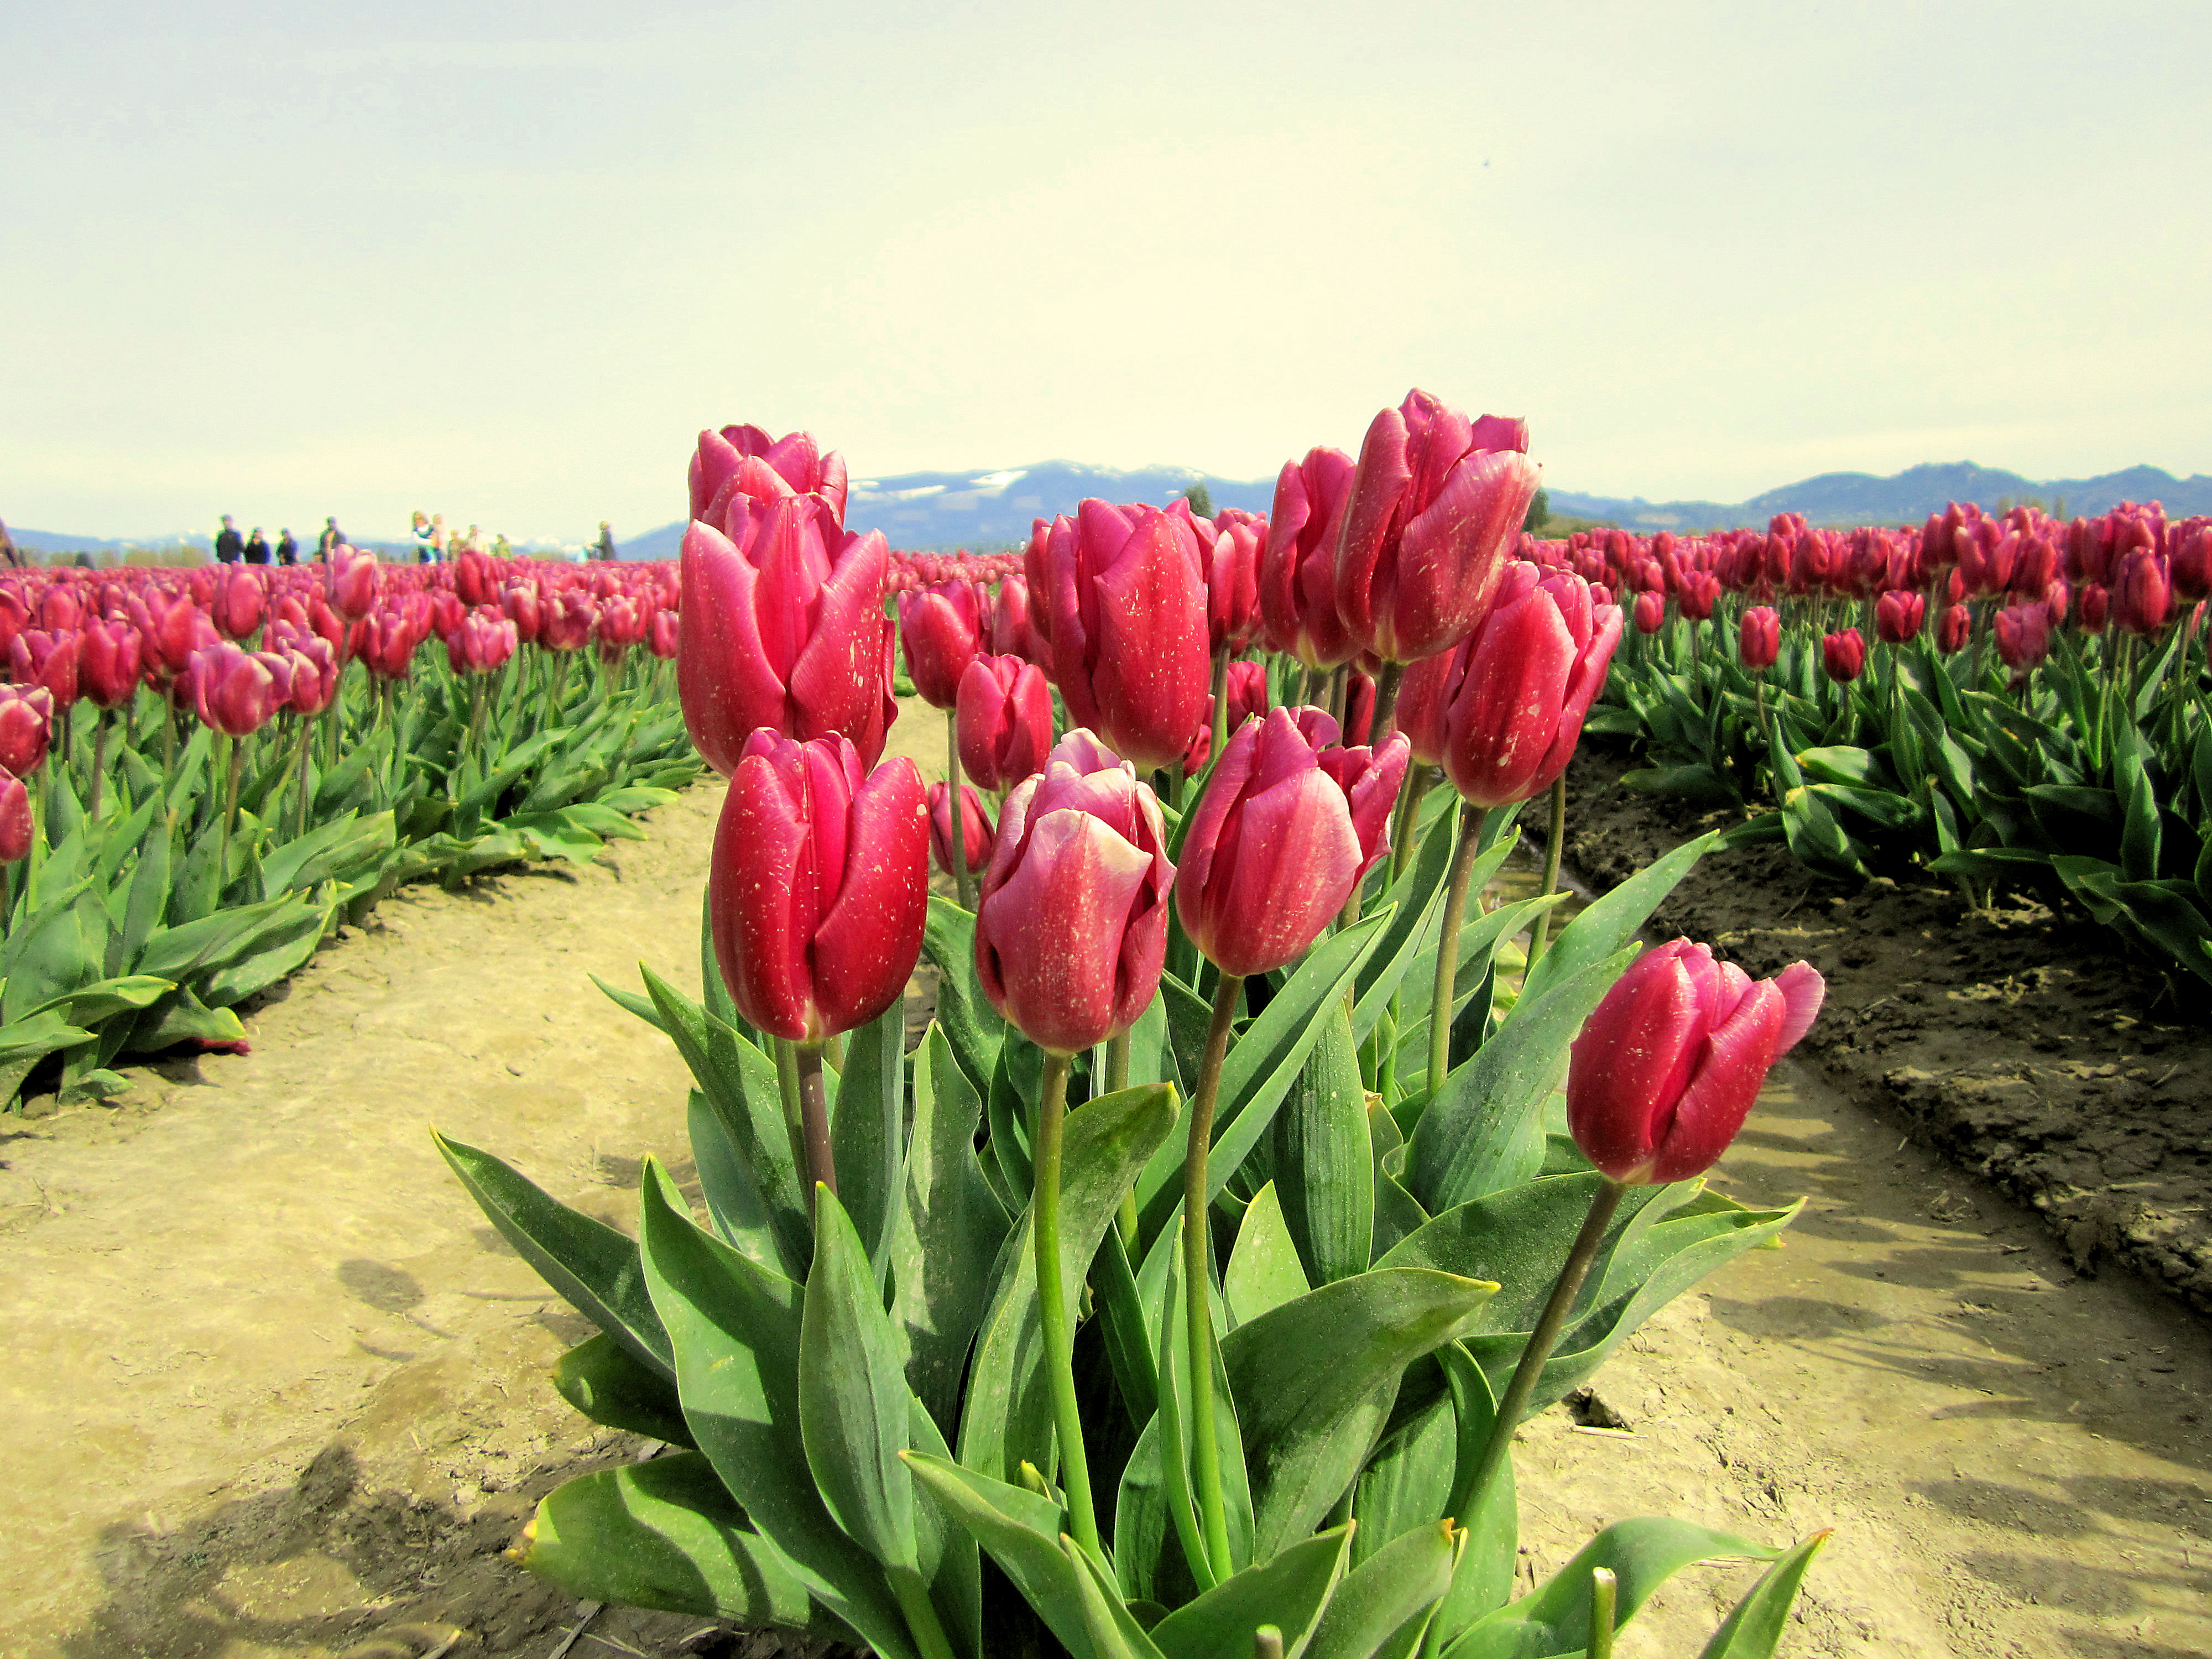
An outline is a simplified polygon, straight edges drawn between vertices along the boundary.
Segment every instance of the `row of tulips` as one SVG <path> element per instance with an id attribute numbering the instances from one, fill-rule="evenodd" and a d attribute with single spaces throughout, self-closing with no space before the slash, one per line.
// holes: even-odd
<path id="1" fill-rule="evenodd" d="M 1779 518 L 1768 532 L 1687 540 L 1607 533 L 1531 548 L 1538 560 L 1633 589 L 1634 641 L 1591 725 L 1637 739 L 1650 762 L 1631 785 L 1754 810 L 1740 836 L 1780 839 L 1814 872 L 1844 881 L 1919 867 L 1958 881 L 1972 903 L 2006 886 L 2036 892 L 2055 907 L 2076 906 L 2169 969 L 2212 981 L 2212 725 L 2201 623 L 2212 584 L 2212 520 L 2167 521 L 2154 503 L 2060 525 L 2027 507 L 1998 516 L 1958 506 L 1916 531 L 1821 532 Z"/>
<path id="2" fill-rule="evenodd" d="M 0 689 L 0 1097 L 16 1103 L 27 1082 L 52 1079 L 61 1100 L 120 1091 L 116 1058 L 185 1042 L 240 1043 L 236 1006 L 298 968 L 349 906 L 356 915 L 400 881 L 549 856 L 585 860 L 697 771 L 673 696 L 675 571 L 671 564 L 591 571 L 472 555 L 436 569 L 381 566 L 372 556 L 342 547 L 327 566 L 35 571 L 0 581 L 0 641 L 18 683 Z"/>
<path id="3" fill-rule="evenodd" d="M 949 779 L 935 813 L 912 761 L 879 761 L 891 678 L 885 545 L 842 526 L 843 463 L 808 440 L 738 426 L 702 435 L 693 468 L 678 670 L 697 747 L 730 780 L 703 899 L 702 1001 L 646 972 L 644 995 L 609 993 L 672 1037 L 695 1077 L 688 1118 L 704 1215 L 649 1161 L 635 1237 L 565 1207 L 498 1157 L 441 1138 L 451 1166 L 501 1232 L 599 1329 L 556 1367 L 556 1387 L 595 1421 L 668 1441 L 674 1454 L 572 1480 L 542 1503 L 520 1554 L 578 1595 L 804 1631 L 902 1659 L 1015 1654 L 1124 1659 L 1601 1655 L 1656 1583 L 1686 1563 L 1728 1555 L 1771 1563 L 1705 1652 L 1771 1655 L 1818 1538 L 1784 1551 L 1663 1518 L 1609 1526 L 1547 1583 L 1519 1594 L 1513 1431 L 1583 1381 L 1661 1304 L 1794 1216 L 1735 1204 L 1703 1181 L 1822 996 L 1804 963 L 1761 982 L 1683 940 L 1638 955 L 1636 931 L 1710 842 L 1692 844 L 1594 903 L 1547 941 L 1557 896 L 1474 905 L 1512 846 L 1514 815 L 1563 769 L 1621 625 L 1585 580 L 1510 559 L 1534 475 L 1518 422 L 1475 421 L 1419 392 L 1377 417 L 1358 459 L 1322 450 L 1285 469 L 1273 522 L 1095 501 L 1048 526 L 991 594 L 964 574 L 897 596 L 912 684 L 948 714 Z M 927 891 L 930 842 L 986 849 L 973 899 Z M 1290 662 L 1237 664 L 1281 574 Z M 1343 705 L 1358 654 L 1373 653 L 1365 742 L 1291 686 Z M 934 1019 L 908 1053 L 904 991 L 925 954 L 936 978 Z"/>

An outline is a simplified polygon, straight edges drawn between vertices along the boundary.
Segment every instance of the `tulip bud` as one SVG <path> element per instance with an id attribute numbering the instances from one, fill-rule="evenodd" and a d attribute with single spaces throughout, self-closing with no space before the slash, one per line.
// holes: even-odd
<path id="1" fill-rule="evenodd" d="M 229 641 L 196 651 L 185 671 L 194 708 L 203 723 L 234 738 L 250 735 L 269 721 L 289 690 L 289 681 L 280 689 L 270 662 L 260 653 L 249 653 Z"/>
<path id="2" fill-rule="evenodd" d="M 2081 629 L 2092 635 L 2102 635 L 2110 621 L 2112 608 L 2110 590 L 2099 584 L 2092 582 L 2080 585 L 2075 591 L 2075 617 Z"/>
<path id="3" fill-rule="evenodd" d="M 363 620 L 375 607 L 380 590 L 381 572 L 375 553 L 342 544 L 332 550 L 325 568 L 326 598 L 332 612 L 349 623 Z"/>
<path id="4" fill-rule="evenodd" d="M 140 633 L 127 623 L 94 621 L 88 623 L 78 638 L 77 673 L 80 690 L 100 708 L 112 709 L 130 701 L 136 692 L 143 668 Z"/>
<path id="5" fill-rule="evenodd" d="M 1094 731 L 1125 758 L 1146 770 L 1175 764 L 1205 714 L 1211 667 L 1198 544 L 1187 514 L 1180 519 L 1146 505 L 1121 507 L 1093 499 L 1082 501 L 1071 533 L 1054 532 L 1046 552 L 1054 679 L 1073 721 Z"/>
<path id="6" fill-rule="evenodd" d="M 1261 721 L 1244 724 L 1230 740 L 1189 823 L 1175 887 L 1176 909 L 1187 935 L 1225 973 L 1249 976 L 1285 966 L 1305 951 L 1389 850 L 1389 821 L 1411 755 L 1406 738 L 1395 733 L 1378 750 L 1335 747 L 1336 723 L 1322 709 L 1275 710 Z"/>
<path id="7" fill-rule="evenodd" d="M 1971 638 L 1972 619 L 1970 612 L 1961 605 L 1955 605 L 1943 611 L 1938 627 L 1936 636 L 1939 649 L 1947 653 L 1954 653 L 1966 647 Z"/>
<path id="8" fill-rule="evenodd" d="M 1448 695 L 1443 765 L 1462 799 L 1486 810 L 1525 800 L 1549 787 L 1571 759 L 1588 709 L 1601 688 L 1622 629 L 1619 608 L 1592 606 L 1587 582 L 1568 574 L 1540 578 L 1533 566 L 1516 564 L 1492 609 L 1454 659 L 1463 665 Z"/>
<path id="9" fill-rule="evenodd" d="M 1649 635 L 1657 633 L 1664 623 L 1666 613 L 1664 596 L 1655 589 L 1638 592 L 1634 605 L 1633 614 L 1634 624 L 1639 635 Z"/>
<path id="10" fill-rule="evenodd" d="M 1157 799 L 1134 771 L 1087 731 L 1078 728 L 1055 746 L 1043 772 L 1018 783 L 1005 804 L 977 907 L 975 949 L 978 981 L 994 1007 L 1039 1046 L 1056 1054 L 1071 1054 L 1127 1030 L 1152 1003 L 1165 958 L 1169 891 L 1176 873 L 1166 855 L 1164 822 Z"/>
<path id="11" fill-rule="evenodd" d="M 735 543 L 709 525 L 695 521 L 683 542 L 678 682 L 687 726 L 703 758 L 729 776 L 754 731 L 763 726 L 800 741 L 841 733 L 854 742 L 866 765 L 881 753 L 885 729 L 897 712 L 890 691 L 890 630 L 880 606 L 890 556 L 880 532 L 846 533 L 817 497 L 806 494 L 748 506 L 738 524 L 744 539 Z"/>
<path id="12" fill-rule="evenodd" d="M 1779 613 L 1771 607 L 1759 606 L 1748 609 L 1741 616 L 1739 629 L 1740 658 L 1745 669 L 1757 671 L 1773 668 L 1778 656 L 1780 632 Z"/>
<path id="13" fill-rule="evenodd" d="M 1205 567 L 1209 642 L 1212 650 L 1242 650 L 1249 642 L 1259 622 L 1259 558 L 1268 535 L 1267 520 L 1259 515 L 1229 507 L 1216 515 L 1210 528 L 1212 533 Z"/>
<path id="14" fill-rule="evenodd" d="M 50 744 L 55 702 L 50 691 L 42 687 L 0 684 L 0 768 L 18 780 L 27 778 L 45 763 Z"/>
<path id="15" fill-rule="evenodd" d="M 873 1020 L 900 997 L 919 957 L 927 905 L 927 810 L 920 775 L 910 760 L 896 759 L 865 774 L 857 749 L 839 732 L 801 744 L 762 728 L 743 744 L 720 817 L 712 857 L 708 902 L 713 939 L 720 971 L 741 1014 L 763 1033 L 811 1044 Z"/>
<path id="16" fill-rule="evenodd" d="M 983 617 L 975 586 L 968 580 L 951 580 L 899 595 L 897 603 L 898 629 L 908 675 L 921 697 L 933 708 L 950 710 L 956 706 L 960 678 L 981 650 Z"/>
<path id="17" fill-rule="evenodd" d="M 1264 719 L 1269 711 L 1267 671 L 1262 663 L 1237 660 L 1228 665 L 1226 678 L 1228 711 L 1224 729 L 1233 734 L 1249 719 Z"/>
<path id="18" fill-rule="evenodd" d="M 1794 963 L 1772 980 L 1753 981 L 1739 967 L 1715 962 L 1708 946 L 1679 939 L 1644 952 L 1607 993 L 1572 1045 L 1567 1087 L 1569 1130 L 1585 1157 L 1608 1177 L 1624 1184 L 1664 1184 L 1698 1176 L 1717 1162 L 1739 1131 L 1772 1064 L 1802 1036 L 1818 1014 L 1826 991 L 1821 976 L 1804 962 Z"/>
<path id="19" fill-rule="evenodd" d="M 1910 641 L 1918 635 L 1924 619 L 1925 599 L 1918 592 L 1899 590 L 1882 592 L 1876 602 L 1876 633 L 1881 642 L 1896 647 Z"/>
<path id="20" fill-rule="evenodd" d="M 26 858 L 31 849 L 33 836 L 33 820 L 27 787 L 21 780 L 10 772 L 0 769 L 0 863 L 13 863 Z"/>
<path id="21" fill-rule="evenodd" d="M 2139 549 L 2129 552 L 2116 563 L 2111 592 L 2111 620 L 2124 630 L 2145 635 L 2162 629 L 2172 614 L 2172 591 L 2165 559 L 2154 552 Z"/>
<path id="22" fill-rule="evenodd" d="M 1823 641 L 1823 666 L 1829 678 L 1836 682 L 1847 684 L 1856 679 L 1863 671 L 1867 647 L 1863 636 L 1856 628 L 1825 635 Z"/>
<path id="23" fill-rule="evenodd" d="M 224 575 L 210 611 L 210 621 L 225 637 L 234 641 L 248 637 L 260 627 L 266 611 L 267 590 L 258 571 L 242 566 L 232 566 Z"/>
<path id="24" fill-rule="evenodd" d="M 16 682 L 40 685 L 51 693 L 57 708 L 67 711 L 78 700 L 78 636 L 74 634 L 53 635 L 36 629 L 20 634 L 9 647 L 14 677 Z"/>
<path id="25" fill-rule="evenodd" d="M 962 770 L 969 779 L 984 789 L 1003 790 L 1042 769 L 1052 744 L 1053 714 L 1049 685 L 1040 670 L 1013 655 L 975 657 L 961 677 L 956 706 L 956 732 Z"/>
<path id="26" fill-rule="evenodd" d="M 1693 624 L 1710 619 L 1722 591 L 1719 578 L 1708 572 L 1685 571 L 1676 586 L 1676 602 L 1681 615 Z"/>
<path id="27" fill-rule="evenodd" d="M 1492 416 L 1474 422 L 1461 411 L 1417 389 L 1397 408 L 1381 410 L 1369 428 L 1352 485 L 1335 562 L 1336 608 L 1355 643 L 1388 661 L 1411 664 L 1446 648 L 1467 635 L 1486 609 L 1540 479 L 1540 470 L 1526 457 L 1526 422 Z"/>
<path id="28" fill-rule="evenodd" d="M 988 864 L 994 839 L 994 826 L 975 789 L 963 781 L 961 788 L 963 841 L 967 851 L 966 866 L 969 872 L 980 872 Z M 954 873 L 951 858 L 952 834 L 951 796 L 943 781 L 928 786 L 930 848 L 936 866 L 949 874 Z"/>
<path id="29" fill-rule="evenodd" d="M 2051 623 L 2046 606 L 2039 605 L 2008 606 L 1996 612 L 1993 623 L 1997 653 L 2003 664 L 2023 675 L 2041 663 L 2049 653 Z"/>
<path id="30" fill-rule="evenodd" d="M 1292 657 L 1310 671 L 1333 668 L 1350 659 L 1358 650 L 1336 609 L 1335 553 L 1356 469 L 1352 459 L 1340 449 L 1316 447 L 1300 462 L 1285 463 L 1279 477 L 1258 574 L 1259 605 L 1268 647 Z"/>
<path id="31" fill-rule="evenodd" d="M 1030 611 L 1030 589 L 1023 575 L 1013 573 L 1000 579 L 993 606 L 988 631 L 991 653 L 1016 656 L 1043 667 L 1050 665 L 1049 646 L 1036 634 Z"/>

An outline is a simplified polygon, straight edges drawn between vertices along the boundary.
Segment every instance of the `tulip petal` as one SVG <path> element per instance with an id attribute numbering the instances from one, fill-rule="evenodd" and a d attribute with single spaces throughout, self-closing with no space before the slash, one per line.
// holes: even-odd
<path id="1" fill-rule="evenodd" d="M 1571 1046 L 1567 1092 L 1570 1132 L 1590 1163 L 1616 1180 L 1640 1179 L 1653 1154 L 1663 1116 L 1680 1096 L 1705 1030 L 1692 978 L 1673 952 L 1664 946 L 1645 953 L 1613 984 Z"/>
<path id="2" fill-rule="evenodd" d="M 1243 800 L 1236 843 L 1226 863 L 1227 888 L 1210 896 L 1213 926 L 1208 955 L 1225 971 L 1249 976 L 1284 966 L 1303 952 L 1344 905 L 1363 860 L 1344 793 L 1327 775 L 1311 767 Z"/>
<path id="3" fill-rule="evenodd" d="M 1825 999 L 1825 982 L 1821 975 L 1808 963 L 1800 960 L 1784 968 L 1773 981 L 1786 1005 L 1778 1053 L 1787 1053 L 1802 1038 L 1817 1017 Z"/>
<path id="4" fill-rule="evenodd" d="M 813 989 L 805 957 L 805 940 L 794 933 L 790 896 L 799 878 L 807 832 L 773 763 L 756 757 L 738 763 L 720 817 L 710 868 L 709 914 L 717 962 L 732 999 L 749 1022 L 770 1035 L 794 1041 L 820 1033 L 810 1030 Z"/>
<path id="5" fill-rule="evenodd" d="M 1753 983 L 1732 1016 L 1707 1036 L 1690 1082 L 1681 1093 L 1669 1121 L 1659 1127 L 1656 1155 L 1647 1179 L 1656 1183 L 1672 1182 L 1701 1174 L 1717 1163 L 1740 1129 L 1778 1054 L 1787 1006 L 1780 991 L 1771 981 Z"/>
<path id="6" fill-rule="evenodd" d="M 1468 801 L 1489 809 L 1524 799 L 1535 792 L 1535 778 L 1556 733 L 1562 696 L 1575 659 L 1573 643 L 1553 602 L 1539 591 L 1487 618 L 1473 647 L 1468 668 L 1447 719 L 1446 769 L 1459 793 Z"/>
<path id="7" fill-rule="evenodd" d="M 812 937 L 811 975 L 823 1026 L 830 1031 L 850 1030 L 877 1018 L 902 994 L 918 959 L 927 913 L 928 830 L 926 797 L 918 770 L 911 761 L 899 757 L 877 768 L 852 797 L 842 886 Z"/>
<path id="8" fill-rule="evenodd" d="M 735 771 L 744 740 L 762 725 L 781 728 L 784 687 L 768 666 L 767 653 L 758 633 L 755 601 L 758 574 L 726 537 L 708 525 L 694 522 L 686 532 L 681 552 L 678 690 L 688 728 L 702 757 L 726 778 Z"/>
<path id="9" fill-rule="evenodd" d="M 1006 881 L 980 902 L 976 937 L 977 966 L 984 988 L 1004 1014 L 1041 1047 L 1070 1054 L 1105 1039 L 1114 1030 L 1117 971 L 1125 927 L 1154 860 L 1097 818 L 1083 811 L 1046 811 L 1030 830 L 1024 851 Z"/>

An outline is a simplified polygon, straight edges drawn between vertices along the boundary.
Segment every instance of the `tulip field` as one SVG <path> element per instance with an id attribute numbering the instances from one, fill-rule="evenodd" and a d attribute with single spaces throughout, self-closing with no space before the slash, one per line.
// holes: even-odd
<path id="1" fill-rule="evenodd" d="M 60 1103 L 120 1091 L 119 1057 L 245 1042 L 236 1008 L 295 970 L 333 928 L 404 882 L 542 859 L 586 860 L 698 772 L 661 659 L 673 653 L 672 569 L 648 565 L 584 575 L 567 567 L 470 556 L 452 568 L 389 568 L 343 547 L 328 567 L 34 571 L 0 583 L 0 622 L 19 681 L 0 695 L 0 856 L 7 859 L 7 930 L 0 957 L 0 1094 L 19 1107 L 24 1086 L 52 1087 Z"/>
<path id="2" fill-rule="evenodd" d="M 1824 1547 L 1855 1518 L 1765 1509 L 1756 1528 L 1609 1513 L 1559 1547 L 1557 1442 L 1540 1475 L 1515 1462 L 1546 1417 L 1634 1440 L 1592 1391 L 1685 1328 L 1668 1304 L 1781 1242 L 1808 1206 L 1716 1176 L 1786 1054 L 1888 1040 L 1838 975 L 1871 959 L 1826 912 L 1887 904 L 1934 952 L 1927 892 L 1984 920 L 2025 893 L 2075 916 L 2173 994 L 2212 978 L 2212 731 L 2198 620 L 2212 585 L 2212 526 L 2134 507 L 2073 524 L 1960 506 L 1917 528 L 1534 538 L 1528 427 L 1416 392 L 1375 416 L 1357 454 L 1322 446 L 1283 465 L 1268 514 L 1086 501 L 1001 554 L 903 552 L 846 525 L 847 464 L 811 436 L 736 424 L 699 435 L 679 561 L 580 568 L 513 560 L 391 568 L 343 548 L 326 568 L 30 574 L 0 582 L 16 684 L 0 700 L 0 853 L 9 872 L 0 1049 L 10 1096 L 112 1097 L 125 1056 L 243 1043 L 239 1011 L 402 884 L 550 859 L 586 863 L 705 770 L 725 782 L 675 940 L 701 994 L 657 972 L 599 987 L 689 1078 L 662 1105 L 690 1145 L 582 1202 L 518 1115 L 511 1139 L 432 1131 L 441 1166 L 568 1310 L 552 1389 L 589 1423 L 647 1446 L 538 1486 L 512 1560 L 582 1607 L 562 1654 L 605 1608 L 651 1611 L 743 1630 L 901 1659 L 1597 1659 L 1708 1564 L 1735 1565 L 1694 1644 L 1706 1659 L 1869 1651 L 1823 1598 Z M 1589 732 L 1633 799 L 1675 813 L 1635 853 L 1576 843 L 1601 891 L 1569 900 L 1574 814 L 1596 811 Z M 1715 864 L 1787 857 L 1802 887 L 1787 912 L 1678 938 L 1670 919 L 1709 915 Z M 1811 1246 L 1850 1254 L 1854 1205 L 1827 1203 Z M 1781 926 L 1820 886 L 1821 927 Z M 1711 1430 L 1725 1468 L 1749 1421 Z"/>

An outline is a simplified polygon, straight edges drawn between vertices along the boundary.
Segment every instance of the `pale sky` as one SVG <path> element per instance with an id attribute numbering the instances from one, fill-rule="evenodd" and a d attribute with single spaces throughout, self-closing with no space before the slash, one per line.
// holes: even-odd
<path id="1" fill-rule="evenodd" d="M 1618 3 L 948 5 L 574 3 L 15 3 L 0 25 L 0 520 L 108 537 L 211 527 L 216 516 L 394 537 L 416 506 L 520 536 L 636 532 L 680 517 L 696 431 L 732 420 L 814 430 L 862 476 L 1066 459 L 1263 477 L 1316 442 L 1355 448 L 1371 413 L 1417 384 L 1474 412 L 1526 415 L 1549 483 L 1574 490 L 1732 501 L 1817 471 L 1968 459 L 2045 477 L 2148 464 L 2212 471 L 2212 5 Z"/>

